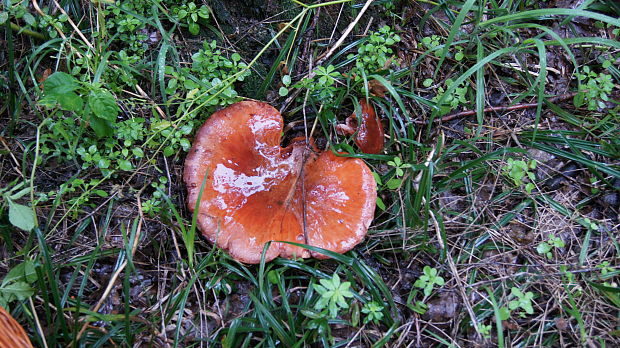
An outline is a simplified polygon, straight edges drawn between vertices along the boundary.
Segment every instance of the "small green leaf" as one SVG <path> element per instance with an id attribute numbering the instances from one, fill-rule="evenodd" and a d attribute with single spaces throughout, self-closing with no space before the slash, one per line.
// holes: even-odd
<path id="1" fill-rule="evenodd" d="M 130 161 L 126 160 L 120 160 L 118 161 L 119 167 L 120 169 L 126 171 L 131 171 L 133 168 L 133 166 Z"/>
<path id="2" fill-rule="evenodd" d="M 110 164 L 110 160 L 106 158 L 102 158 L 97 161 L 97 166 L 102 169 L 106 169 L 109 168 Z"/>
<path id="3" fill-rule="evenodd" d="M 537 247 L 536 249 L 539 254 L 544 254 L 550 251 L 551 249 L 550 245 L 545 242 L 541 242 Z"/>
<path id="4" fill-rule="evenodd" d="M 273 284 L 277 284 L 279 281 L 279 276 L 276 270 L 271 270 L 267 273 L 267 277 L 270 283 Z"/>
<path id="5" fill-rule="evenodd" d="M 198 24 L 194 23 L 190 23 L 188 28 L 190 33 L 193 35 L 197 35 L 198 34 L 200 29 Z"/>
<path id="6" fill-rule="evenodd" d="M 510 311 L 509 309 L 505 307 L 501 307 L 498 312 L 500 320 L 505 321 L 503 320 L 508 320 L 510 317 Z"/>
<path id="7" fill-rule="evenodd" d="M 356 302 L 355 304 L 353 304 L 351 312 L 351 323 L 353 327 L 357 327 L 359 323 L 360 319 L 360 315 L 359 306 Z M 368 315 L 366 318 L 367 319 L 369 319 Z M 365 319 L 365 323 L 367 323 L 367 322 Z"/>
<path id="8" fill-rule="evenodd" d="M 83 109 L 83 102 L 82 98 L 73 92 L 69 92 L 64 94 L 56 96 L 57 101 L 64 110 L 71 111 L 78 111 Z"/>
<path id="9" fill-rule="evenodd" d="M 24 279 L 29 282 L 33 282 L 37 279 L 34 262 L 30 260 L 27 260 L 13 267 L 6 275 L 2 281 L 0 288 L 12 282 L 19 281 Z"/>
<path id="10" fill-rule="evenodd" d="M 79 88 L 79 82 L 72 76 L 66 73 L 62 72 L 55 72 L 46 79 L 43 86 L 44 94 L 57 97 L 67 93 L 75 91 Z"/>
<path id="11" fill-rule="evenodd" d="M 1 12 L 0 13 L 0 25 L 1 25 L 5 24 L 8 19 L 8 12 L 3 12 L 5 11 Z"/>
<path id="12" fill-rule="evenodd" d="M 188 151 L 191 147 L 191 144 L 188 139 L 182 138 L 179 143 L 184 151 Z"/>
<path id="13" fill-rule="evenodd" d="M 168 146 L 169 147 L 164 148 L 163 155 L 164 153 L 164 156 L 168 157 L 174 154 L 174 149 L 172 147 Z"/>
<path id="14" fill-rule="evenodd" d="M 584 105 L 585 97 L 585 93 L 583 92 L 578 92 L 573 99 L 573 102 L 574 106 L 578 108 Z"/>
<path id="15" fill-rule="evenodd" d="M 109 195 L 106 191 L 98 189 L 97 190 L 93 190 L 93 193 L 99 196 L 104 198 L 109 196 Z"/>
<path id="16" fill-rule="evenodd" d="M 279 95 L 284 97 L 284 96 L 288 95 L 288 91 L 289 92 L 287 88 L 285 87 L 280 87 L 279 91 Z"/>
<path id="17" fill-rule="evenodd" d="M 511 310 L 511 311 L 516 309 L 520 306 L 519 305 L 518 301 L 510 301 L 508 305 L 510 310 Z"/>
<path id="18" fill-rule="evenodd" d="M 28 283 L 21 281 L 13 283 L 0 288 L 0 292 L 3 294 L 7 294 L 15 296 L 19 301 L 26 299 L 34 294 L 34 290 Z"/>
<path id="19" fill-rule="evenodd" d="M 532 183 L 528 183 L 525 185 L 525 189 L 528 194 L 531 194 L 532 192 L 535 187 L 536 186 Z"/>
<path id="20" fill-rule="evenodd" d="M 389 180 L 388 181 L 386 184 L 387 187 L 392 190 L 396 189 L 399 187 L 400 187 L 402 181 L 401 179 L 393 178 Z"/>
<path id="21" fill-rule="evenodd" d="M 291 78 L 290 75 L 284 75 L 282 78 L 282 82 L 285 86 L 289 86 L 291 82 Z"/>
<path id="22" fill-rule="evenodd" d="M 380 197 L 377 197 L 376 202 L 377 208 L 378 206 L 381 210 L 385 211 L 386 209 L 386 207 L 384 203 Z"/>
<path id="23" fill-rule="evenodd" d="M 34 262 L 30 260 L 28 260 L 23 263 L 24 265 L 24 276 L 26 281 L 30 283 L 35 282 L 38 278 L 36 271 L 36 266 Z"/>
<path id="24" fill-rule="evenodd" d="M 111 136 L 114 132 L 114 130 L 110 122 L 104 119 L 103 119 L 93 116 L 90 120 L 90 124 L 91 128 L 95 131 L 96 135 L 101 138 L 102 137 Z"/>
<path id="25" fill-rule="evenodd" d="M 35 218 L 33 212 L 31 208 L 24 205 L 18 204 L 13 202 L 9 199 L 9 220 L 11 224 L 25 231 L 31 231 L 35 226 Z"/>
<path id="26" fill-rule="evenodd" d="M 97 117 L 110 122 L 114 122 L 118 115 L 119 109 L 116 103 L 115 98 L 109 91 L 102 89 L 96 89 L 98 90 L 93 90 L 89 96 L 88 101 L 90 107 L 92 111 Z"/>
<path id="27" fill-rule="evenodd" d="M 372 173 L 374 178 L 378 185 L 382 185 L 382 181 L 378 173 L 377 173 L 373 171 Z"/>
<path id="28" fill-rule="evenodd" d="M 204 19 L 208 19 L 209 17 L 209 11 L 207 7 L 203 5 L 200 9 L 198 13 L 199 16 Z"/>
<path id="29" fill-rule="evenodd" d="M 36 20 L 34 16 L 30 13 L 25 13 L 23 17 L 24 21 L 29 25 L 31 26 L 35 26 L 36 24 Z"/>
<path id="30" fill-rule="evenodd" d="M 138 158 L 142 158 L 144 157 L 144 153 L 142 149 L 135 147 L 137 148 L 133 148 L 132 151 L 133 155 Z"/>

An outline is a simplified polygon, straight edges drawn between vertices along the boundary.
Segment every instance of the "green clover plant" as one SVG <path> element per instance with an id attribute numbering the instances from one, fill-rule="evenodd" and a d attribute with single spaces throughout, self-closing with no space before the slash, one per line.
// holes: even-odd
<path id="1" fill-rule="evenodd" d="M 551 251 L 555 248 L 563 248 L 565 245 L 564 241 L 559 237 L 557 237 L 553 234 L 549 234 L 548 241 L 544 241 L 539 244 L 536 249 L 539 254 L 544 255 L 550 260 L 553 256 Z"/>
<path id="2" fill-rule="evenodd" d="M 366 317 L 364 319 L 364 324 L 366 324 L 372 321 L 372 322 L 377 323 L 383 318 L 383 314 L 382 311 L 384 307 L 374 301 L 367 303 L 363 306 L 362 311 L 362 313 L 366 314 Z"/>
<path id="3" fill-rule="evenodd" d="M 528 314 L 533 314 L 534 312 L 532 305 L 532 299 L 534 298 L 534 294 L 529 291 L 525 293 L 520 290 L 520 289 L 516 287 L 511 287 L 511 295 L 516 298 L 508 303 L 508 306 L 511 312 L 519 308 L 520 308 Z M 525 314 L 521 313 L 520 314 L 521 317 L 525 317 Z"/>
<path id="4" fill-rule="evenodd" d="M 315 309 L 320 310 L 327 308 L 329 312 L 329 316 L 332 318 L 336 318 L 340 309 L 345 309 L 350 306 L 345 298 L 351 298 L 355 295 L 349 290 L 351 283 L 349 282 L 341 282 L 337 273 L 334 273 L 331 279 L 320 279 L 320 285 L 314 285 L 314 288 L 321 296 L 315 305 Z"/>
<path id="5" fill-rule="evenodd" d="M 527 162 L 523 160 L 515 160 L 511 158 L 507 158 L 507 163 L 502 169 L 502 173 L 507 177 L 511 179 L 515 186 L 520 187 L 525 184 L 525 190 L 529 195 L 535 187 L 534 183 L 535 179 L 535 174 L 529 170 L 536 168 L 536 160 L 531 160 Z"/>
<path id="6" fill-rule="evenodd" d="M 581 74 L 577 74 L 577 77 L 580 83 L 578 93 L 573 100 L 576 107 L 580 107 L 587 103 L 588 110 L 606 109 L 606 102 L 609 101 L 609 96 L 615 86 L 611 75 L 603 73 L 597 73 L 591 70 L 590 66 L 584 66 Z"/>
<path id="7" fill-rule="evenodd" d="M 444 279 L 438 275 L 438 270 L 429 266 L 424 266 L 423 270 L 423 274 L 414 284 L 414 286 L 423 290 L 425 297 L 429 297 L 435 286 L 435 285 L 439 286 L 443 286 L 445 283 Z"/>

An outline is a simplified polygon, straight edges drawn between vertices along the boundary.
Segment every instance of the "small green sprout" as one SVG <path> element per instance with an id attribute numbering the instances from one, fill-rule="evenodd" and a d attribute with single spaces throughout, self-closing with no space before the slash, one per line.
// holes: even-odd
<path id="1" fill-rule="evenodd" d="M 316 74 L 313 78 L 308 77 L 303 79 L 292 86 L 294 88 L 306 89 L 309 90 L 312 96 L 327 103 L 333 99 L 337 90 L 337 85 L 336 83 L 341 75 L 339 71 L 336 70 L 334 66 L 330 64 L 326 67 L 320 66 L 315 70 Z M 283 84 L 288 87 L 285 81 L 283 77 Z M 284 92 L 281 88 L 280 95 Z"/>
<path id="2" fill-rule="evenodd" d="M 350 75 L 357 81 L 361 81 L 364 74 L 368 75 L 383 70 L 387 70 L 395 58 L 394 53 L 391 47 L 402 40 L 395 32 L 387 25 L 374 32 L 370 33 L 366 42 L 359 45 L 357 55 L 353 54 L 348 54 L 347 59 L 355 59 L 355 67 L 350 71 Z"/>
<path id="3" fill-rule="evenodd" d="M 586 228 L 596 231 L 599 230 L 599 226 L 594 222 L 592 221 L 588 218 L 584 218 L 583 220 L 583 224 L 584 224 Z"/>
<path id="4" fill-rule="evenodd" d="M 553 248 L 563 248 L 565 245 L 564 241 L 559 237 L 557 237 L 553 234 L 549 234 L 548 241 L 544 241 L 539 244 L 536 249 L 539 254 L 544 255 L 550 260 L 553 256 L 551 252 Z"/>
<path id="5" fill-rule="evenodd" d="M 284 75 L 281 80 L 283 85 L 279 90 L 279 95 L 285 97 L 283 96 L 287 96 L 289 92 L 289 89 L 288 89 L 291 83 L 291 79 L 290 75 Z"/>
<path id="6" fill-rule="evenodd" d="M 511 287 L 511 295 L 517 298 L 509 302 L 508 306 L 511 311 L 520 308 L 528 314 L 533 314 L 534 312 L 532 305 L 532 299 L 534 298 L 534 294 L 530 291 L 523 293 L 520 289 L 516 287 Z M 520 313 L 521 318 L 526 316 L 522 313 Z"/>
<path id="7" fill-rule="evenodd" d="M 595 267 L 599 269 L 600 269 L 601 274 L 602 276 L 606 276 L 609 273 L 614 271 L 614 268 L 610 266 L 610 262 L 609 261 L 605 261 Z"/>
<path id="8" fill-rule="evenodd" d="M 459 46 L 456 46 L 456 52 L 454 56 L 454 57 L 456 61 L 460 61 L 464 59 L 463 47 Z"/>
<path id="9" fill-rule="evenodd" d="M 424 266 L 423 271 L 424 274 L 414 283 L 414 286 L 423 289 L 425 297 L 429 297 L 435 286 L 435 285 L 442 286 L 445 284 L 444 279 L 438 275 L 438 270 L 429 266 Z"/>
<path id="10" fill-rule="evenodd" d="M 404 169 L 410 168 L 413 166 L 407 163 L 403 163 L 399 157 L 395 157 L 392 161 L 387 162 L 388 165 L 395 168 L 395 176 L 386 182 L 386 186 L 390 189 L 393 190 L 401 186 L 402 180 L 401 178 L 404 174 Z"/>
<path id="11" fill-rule="evenodd" d="M 367 303 L 363 306 L 362 311 L 362 313 L 366 314 L 364 321 L 365 325 L 371 321 L 375 323 L 377 323 L 383 318 L 383 314 L 382 311 L 384 307 L 374 301 Z"/>
<path id="12" fill-rule="evenodd" d="M 209 17 L 209 8 L 203 4 L 200 8 L 194 2 L 190 2 L 181 5 L 181 6 L 173 8 L 173 13 L 181 20 L 183 20 L 187 23 L 189 32 L 193 35 L 197 35 L 200 29 L 199 22 L 205 22 Z"/>
<path id="13" fill-rule="evenodd" d="M 467 98 L 468 86 L 464 83 L 455 88 L 452 93 L 446 96 L 441 103 L 437 105 L 440 110 L 440 115 L 445 115 L 452 110 L 456 109 L 459 105 L 466 105 L 468 102 Z M 454 83 L 453 79 L 448 79 L 445 81 L 446 89 L 439 87 L 437 91 L 437 95 L 430 100 L 434 102 L 438 102 L 444 97 L 445 91 L 451 87 Z"/>
<path id="14" fill-rule="evenodd" d="M 401 159 L 398 157 L 393 157 L 395 158 L 391 161 L 386 162 L 390 166 L 394 167 L 396 171 L 396 176 L 401 177 L 405 174 L 403 169 L 410 168 L 413 166 L 412 165 L 407 163 L 403 163 Z"/>
<path id="15" fill-rule="evenodd" d="M 340 309 L 345 309 L 349 307 L 349 305 L 345 299 L 354 297 L 354 294 L 350 290 L 350 282 L 341 282 L 337 273 L 334 273 L 331 279 L 320 279 L 320 285 L 315 285 L 314 288 L 321 296 L 315 305 L 315 309 L 322 310 L 328 308 L 330 317 L 336 318 Z"/>
<path id="16" fill-rule="evenodd" d="M 478 326 L 480 334 L 486 339 L 490 339 L 491 337 L 491 333 L 492 325 L 479 324 Z"/>
<path id="17" fill-rule="evenodd" d="M 587 102 L 588 110 L 606 109 L 606 102 L 609 101 L 609 96 L 615 86 L 611 75 L 603 73 L 597 73 L 591 70 L 589 66 L 584 66 L 581 74 L 577 74 L 577 77 L 580 82 L 579 87 L 579 91 L 577 95 L 575 95 L 573 102 L 576 107 L 580 107 Z"/>
<path id="18" fill-rule="evenodd" d="M 515 186 L 520 187 L 525 184 L 525 190 L 529 195 L 535 187 L 534 182 L 535 178 L 534 172 L 529 171 L 536 168 L 536 160 L 531 160 L 527 162 L 523 160 L 515 160 L 511 158 L 507 158 L 507 163 L 502 169 L 503 174 L 512 180 Z"/>
<path id="19" fill-rule="evenodd" d="M 430 50 L 440 45 L 440 43 L 441 37 L 437 35 L 433 35 L 431 36 L 425 37 L 421 39 L 422 46 Z"/>

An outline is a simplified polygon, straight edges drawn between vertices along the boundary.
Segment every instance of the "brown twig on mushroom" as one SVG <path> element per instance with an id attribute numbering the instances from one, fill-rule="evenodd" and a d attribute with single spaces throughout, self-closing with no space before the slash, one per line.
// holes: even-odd
<path id="1" fill-rule="evenodd" d="M 265 243 L 272 241 L 265 255 L 266 262 L 277 257 L 325 257 L 320 254 L 281 241 L 302 243 L 341 253 L 351 249 L 363 239 L 373 218 L 376 198 L 376 184 L 370 170 L 362 160 L 338 156 L 330 151 L 318 153 L 303 141 L 293 141 L 286 149 L 280 146 L 283 121 L 279 112 L 268 104 L 254 101 L 244 101 L 232 105 L 213 114 L 198 131 L 185 163 L 184 178 L 188 191 L 188 204 L 190 211 L 194 211 L 204 178 L 205 183 L 198 209 L 198 226 L 205 237 L 226 251 L 237 260 L 248 263 L 259 263 Z"/>
<path id="2" fill-rule="evenodd" d="M 346 119 L 344 124 L 337 125 L 336 129 L 339 134 L 346 135 L 351 135 L 356 134 L 354 140 L 359 149 L 363 152 L 369 154 L 378 154 L 383 150 L 384 144 L 384 131 L 380 119 L 378 118 L 372 105 L 364 99 L 360 100 L 361 110 L 361 124 L 358 125 L 358 119 L 355 112 Z"/>
<path id="3" fill-rule="evenodd" d="M 23 328 L 4 308 L 0 306 L 0 348 L 33 348 L 28 336 Z"/>

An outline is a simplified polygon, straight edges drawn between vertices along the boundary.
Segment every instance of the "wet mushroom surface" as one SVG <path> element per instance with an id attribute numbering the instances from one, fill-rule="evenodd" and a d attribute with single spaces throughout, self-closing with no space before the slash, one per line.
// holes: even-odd
<path id="1" fill-rule="evenodd" d="M 354 111 L 345 121 L 345 124 L 341 124 L 337 125 L 337 132 L 344 135 L 355 135 L 354 140 L 355 143 L 362 152 L 369 154 L 378 154 L 384 149 L 384 133 L 383 126 L 372 105 L 372 104 L 364 99 L 360 99 L 361 112 L 360 123 L 356 114 Z"/>
<path id="2" fill-rule="evenodd" d="M 363 239 L 373 218 L 376 198 L 376 184 L 370 170 L 362 160 L 339 156 L 328 150 L 319 154 L 303 141 L 294 141 L 286 148 L 280 146 L 283 123 L 282 117 L 276 109 L 265 103 L 253 101 L 244 101 L 232 105 L 213 114 L 198 131 L 184 166 L 184 180 L 188 190 L 188 208 L 194 211 L 204 179 L 204 186 L 198 207 L 198 226 L 205 237 L 226 251 L 237 260 L 248 263 L 259 263 L 265 243 L 273 241 L 266 253 L 265 261 L 279 257 L 325 257 L 321 254 L 280 241 L 303 243 L 341 253 L 351 249 Z"/>

